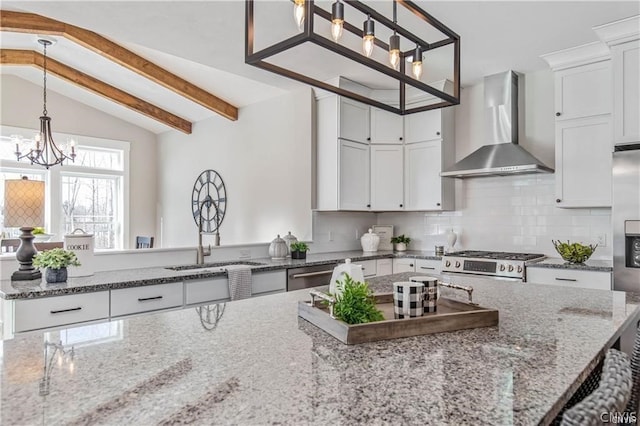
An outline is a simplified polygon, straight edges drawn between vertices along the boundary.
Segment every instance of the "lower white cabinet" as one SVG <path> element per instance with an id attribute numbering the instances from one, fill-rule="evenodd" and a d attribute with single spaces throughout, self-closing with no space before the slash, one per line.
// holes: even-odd
<path id="1" fill-rule="evenodd" d="M 183 306 L 183 283 L 181 282 L 146 286 L 122 289 L 111 290 L 111 317 L 114 317 Z"/>
<path id="2" fill-rule="evenodd" d="M 422 273 L 429 273 L 440 274 L 442 269 L 442 261 L 435 259 L 416 259 L 415 267 L 415 271 Z"/>
<path id="3" fill-rule="evenodd" d="M 87 293 L 22 300 L 16 300 L 14 306 L 14 329 L 15 333 L 45 328 L 109 318 L 109 291 L 101 291 L 99 292 Z"/>
<path id="4" fill-rule="evenodd" d="M 286 282 L 287 278 L 286 274 L 286 270 L 280 270 L 276 271 L 262 272 L 252 274 L 252 295 L 257 295 L 271 293 L 282 292 L 286 291 Z"/>
<path id="5" fill-rule="evenodd" d="M 368 278 L 377 276 L 377 265 L 376 260 L 362 260 L 358 261 L 354 261 L 354 263 L 362 266 L 363 274 L 365 278 Z"/>
<path id="6" fill-rule="evenodd" d="M 536 284 L 559 285 L 558 286 L 605 290 L 611 290 L 612 281 L 610 272 L 568 269 L 560 269 L 544 268 L 526 267 L 526 279 L 527 283 Z"/>
<path id="7" fill-rule="evenodd" d="M 397 258 L 393 260 L 393 274 L 399 273 L 408 272 L 415 272 L 416 259 L 408 258 Z"/>
<path id="8" fill-rule="evenodd" d="M 228 280 L 226 276 L 217 277 L 185 281 L 185 305 L 200 304 L 210 302 L 229 300 L 230 296 L 228 285 Z"/>
<path id="9" fill-rule="evenodd" d="M 376 264 L 376 268 L 377 276 L 381 276 L 390 275 L 393 273 L 393 264 L 392 259 L 388 258 L 384 259 L 377 259 Z"/>

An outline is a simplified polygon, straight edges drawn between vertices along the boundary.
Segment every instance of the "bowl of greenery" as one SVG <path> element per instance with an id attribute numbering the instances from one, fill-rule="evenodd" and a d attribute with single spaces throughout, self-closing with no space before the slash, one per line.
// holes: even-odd
<path id="1" fill-rule="evenodd" d="M 598 245 L 585 245 L 575 242 L 571 243 L 568 239 L 566 243 L 553 240 L 552 241 L 556 250 L 565 261 L 572 263 L 583 263 L 591 257 Z"/>
<path id="2" fill-rule="evenodd" d="M 337 281 L 337 284 L 342 291 L 335 295 L 336 302 L 334 306 L 334 316 L 340 320 L 348 324 L 358 324 L 384 320 L 382 312 L 377 309 L 373 293 L 366 282 L 362 282 L 354 281 L 349 274 L 345 274 L 344 280 Z"/>
<path id="3" fill-rule="evenodd" d="M 291 255 L 292 259 L 306 259 L 306 252 L 310 250 L 307 244 L 303 242 L 295 241 L 297 242 L 292 242 L 290 246 Z"/>
<path id="4" fill-rule="evenodd" d="M 42 227 L 35 227 L 32 232 L 32 234 L 35 238 L 34 237 L 35 242 L 48 242 L 51 238 L 54 235 L 46 233 L 44 228 Z"/>
<path id="5" fill-rule="evenodd" d="M 391 243 L 394 244 L 394 250 L 397 251 L 406 251 L 408 246 L 411 241 L 411 238 L 406 236 L 404 234 L 391 238 Z"/>
<path id="6" fill-rule="evenodd" d="M 80 266 L 80 263 L 77 258 L 75 253 L 61 248 L 54 248 L 49 250 L 43 251 L 36 254 L 33 259 L 33 267 L 46 268 L 45 275 L 45 279 L 47 283 L 65 282 L 67 279 L 67 266 Z"/>

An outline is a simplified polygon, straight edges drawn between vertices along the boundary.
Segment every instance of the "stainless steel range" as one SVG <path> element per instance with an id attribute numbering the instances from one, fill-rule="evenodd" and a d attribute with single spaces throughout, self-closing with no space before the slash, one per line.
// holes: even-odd
<path id="1" fill-rule="evenodd" d="M 531 262 L 540 260 L 546 257 L 542 254 L 515 253 L 466 250 L 464 251 L 455 252 L 444 254 L 442 261 L 442 272 L 447 274 L 451 272 L 500 277 L 513 278 L 525 281 L 526 264 Z"/>

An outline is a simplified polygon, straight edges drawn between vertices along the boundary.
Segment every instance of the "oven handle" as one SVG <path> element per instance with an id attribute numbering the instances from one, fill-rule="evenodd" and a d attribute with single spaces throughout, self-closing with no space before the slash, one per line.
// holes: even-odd
<path id="1" fill-rule="evenodd" d="M 323 271 L 307 273 L 297 274 L 292 275 L 293 280 L 294 279 L 310 277 L 325 275 L 332 274 L 334 270 L 326 270 L 328 271 Z"/>

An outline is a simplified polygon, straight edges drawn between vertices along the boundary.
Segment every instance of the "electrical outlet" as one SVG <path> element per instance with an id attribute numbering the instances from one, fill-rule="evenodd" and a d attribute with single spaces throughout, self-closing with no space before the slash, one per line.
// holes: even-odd
<path id="1" fill-rule="evenodd" d="M 355 231 L 355 239 L 358 240 L 360 239 L 360 234 L 359 229 L 356 228 Z"/>
<path id="2" fill-rule="evenodd" d="M 328 240 L 329 242 L 333 241 L 333 233 L 334 232 L 330 231 L 328 233 Z"/>
<path id="3" fill-rule="evenodd" d="M 251 251 L 248 249 L 241 249 L 239 252 L 239 259 L 250 259 L 251 257 Z"/>
<path id="4" fill-rule="evenodd" d="M 597 235 L 595 239 L 596 239 L 597 244 L 602 247 L 606 247 L 606 234 L 601 234 Z"/>

